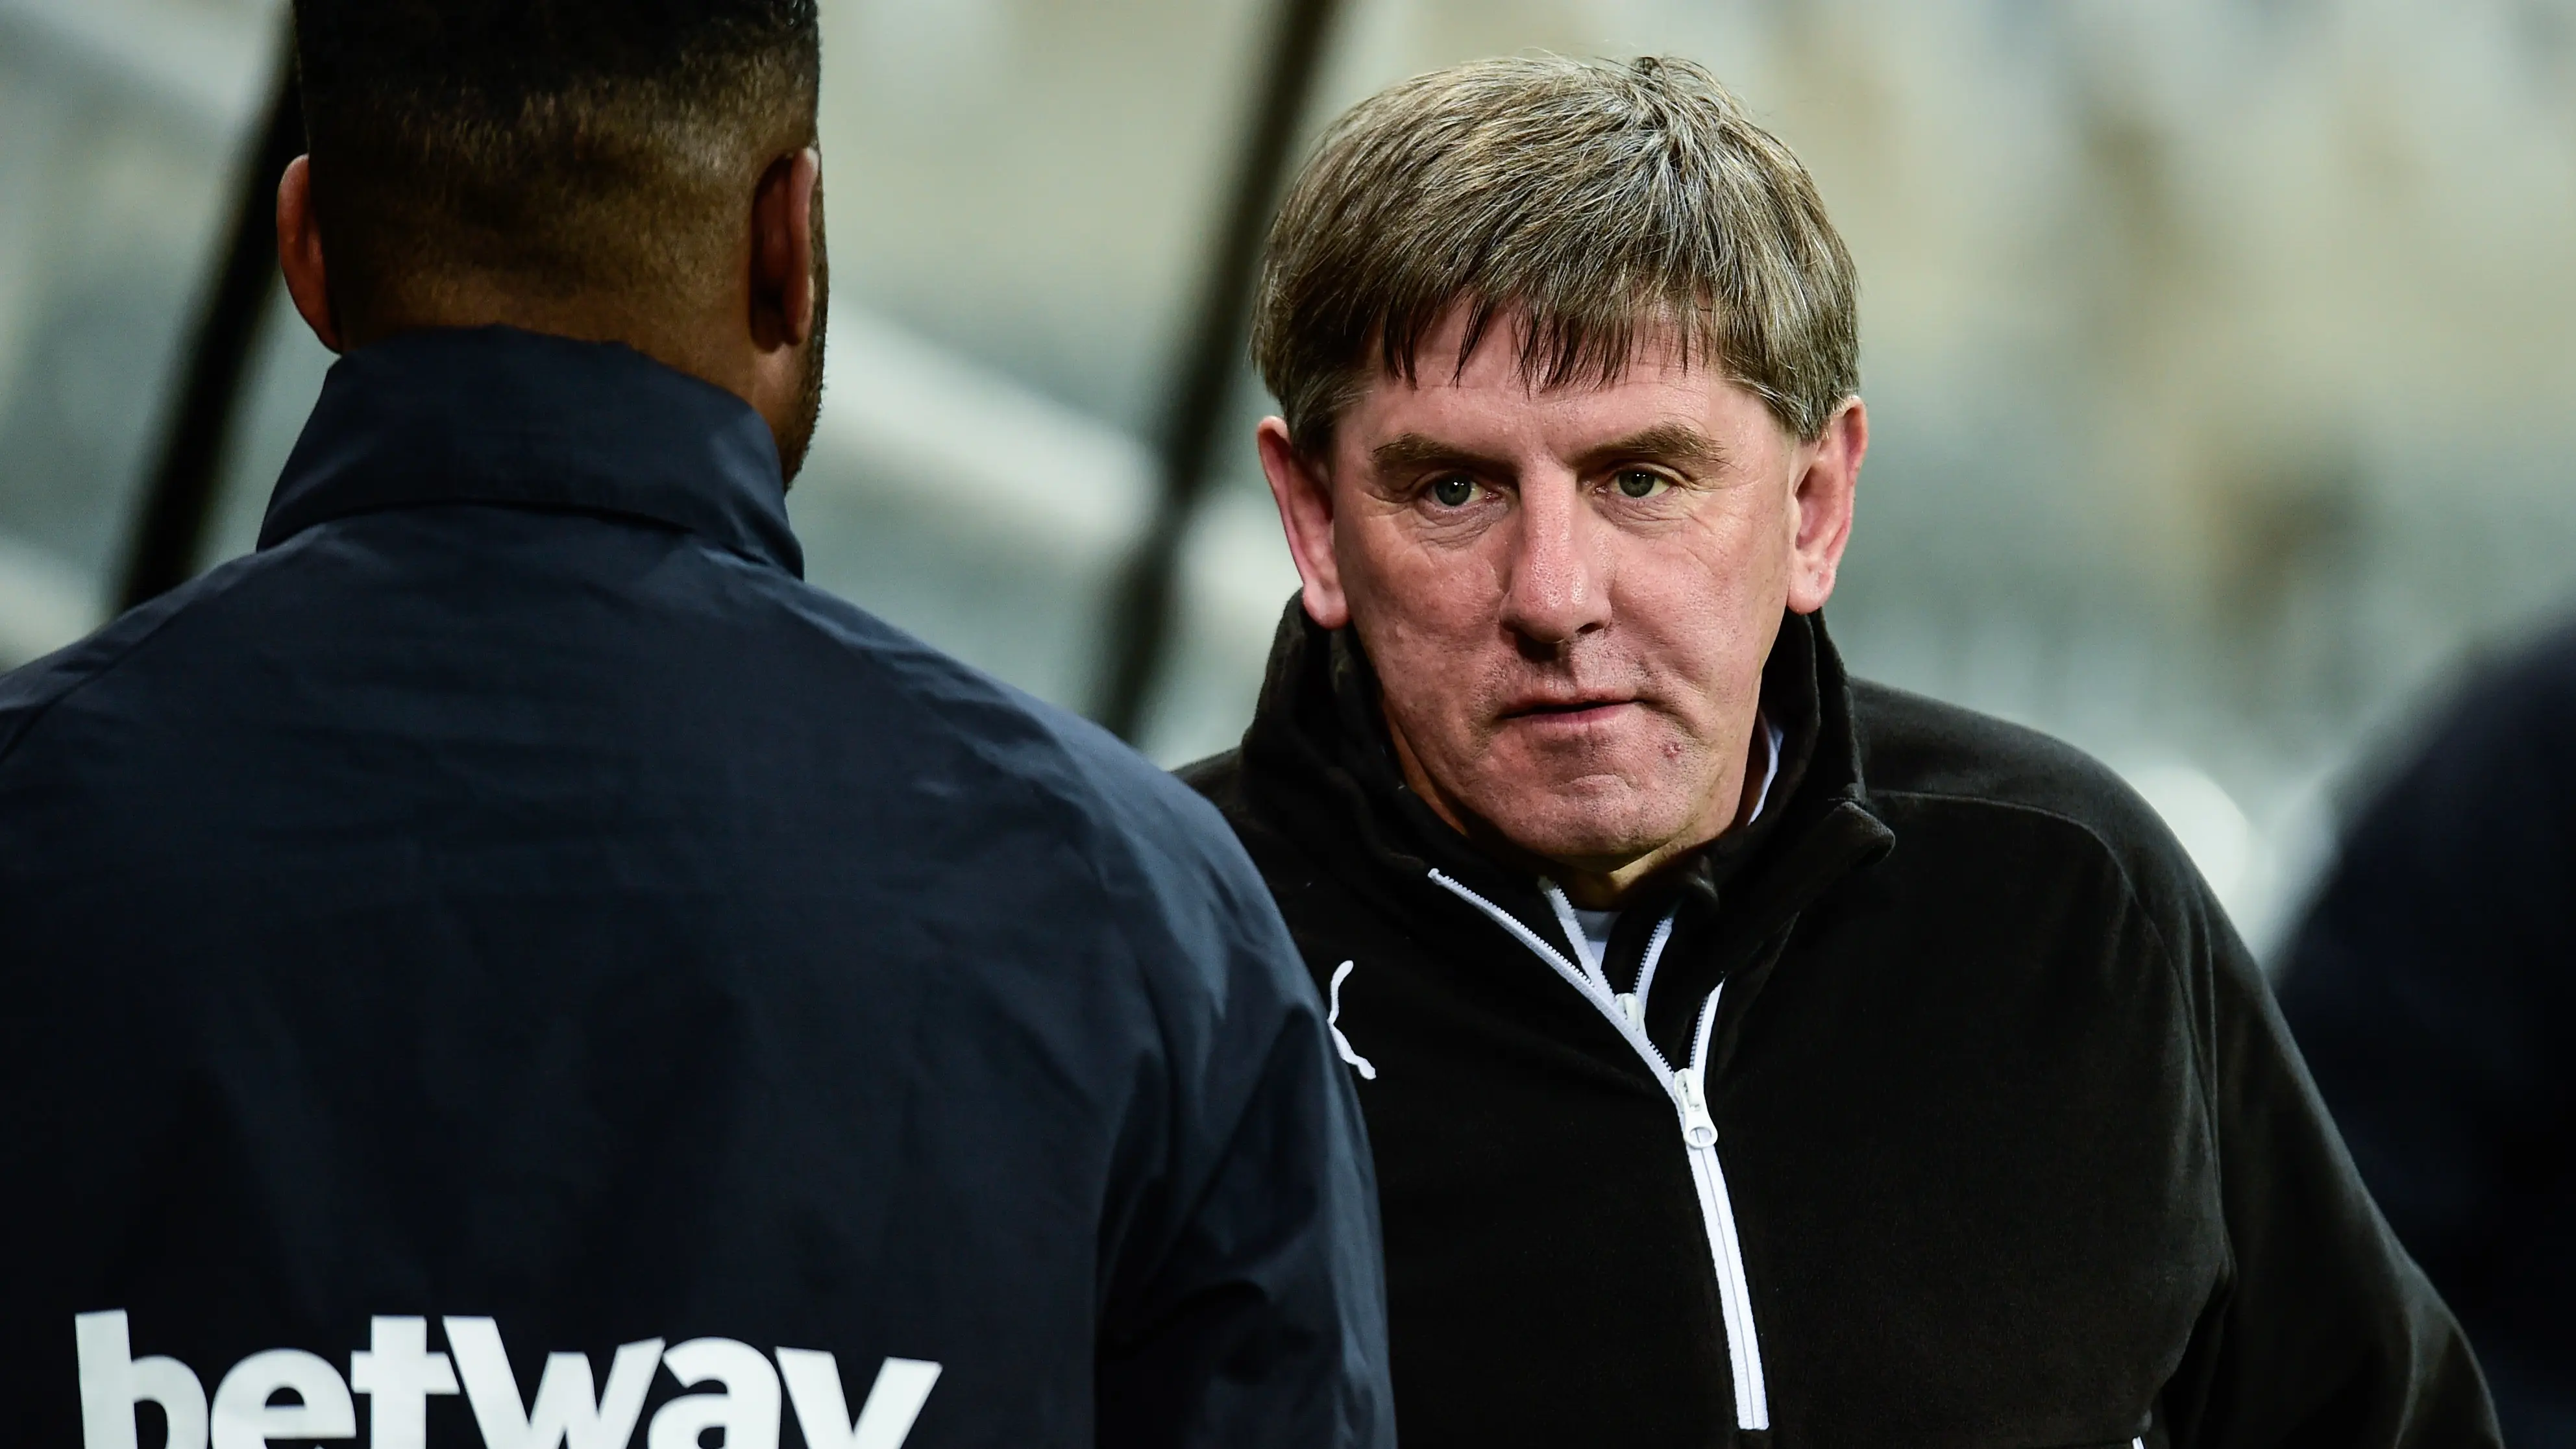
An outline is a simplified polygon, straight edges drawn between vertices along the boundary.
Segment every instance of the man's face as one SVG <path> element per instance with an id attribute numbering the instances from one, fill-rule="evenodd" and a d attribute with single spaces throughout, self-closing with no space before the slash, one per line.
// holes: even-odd
<path id="1" fill-rule="evenodd" d="M 1712 370 L 1679 366 L 1666 339 L 1652 336 L 1617 382 L 1533 391 L 1524 381 L 1507 325 L 1452 378 L 1445 363 L 1421 367 L 1417 384 L 1383 376 L 1340 419 L 1323 465 L 1296 456 L 1276 422 L 1264 426 L 1263 451 L 1302 572 L 1307 610 L 1326 627 L 1354 624 L 1382 683 L 1386 721 L 1409 783 L 1448 821 L 1487 846 L 1534 858 L 1591 903 L 1608 904 L 1628 884 L 1726 830 L 1740 814 L 1761 674 L 1785 608 L 1814 611 L 1831 591 L 1867 430 L 1856 401 L 1813 444 L 1799 441 L 1748 391 Z M 1423 345 L 1424 359 L 1454 358 L 1461 322 L 1455 315 Z"/>

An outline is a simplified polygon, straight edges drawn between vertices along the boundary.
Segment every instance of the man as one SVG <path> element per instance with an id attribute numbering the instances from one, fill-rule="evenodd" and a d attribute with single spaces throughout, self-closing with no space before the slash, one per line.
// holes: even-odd
<path id="1" fill-rule="evenodd" d="M 2479 1374 L 2451 1319 L 2382 1226 L 2317 1104 L 2252 962 L 2168 835 L 2108 773 L 2045 738 L 1846 677 L 1818 616 L 1835 584 L 1868 435 L 1857 383 L 1853 269 L 1806 173 L 1701 70 L 1672 61 L 1608 67 L 1553 59 L 1485 62 L 1405 82 L 1345 116 L 1291 189 L 1270 238 L 1254 346 L 1285 415 L 1260 425 L 1259 448 L 1302 579 L 1242 749 L 1189 771 L 1249 843 L 1321 985 L 1362 1098 L 1379 1171 L 1400 1421 L 1415 1443 L 1783 1446 L 2464 1445 L 2495 1442 Z"/>
<path id="2" fill-rule="evenodd" d="M 2576 628 L 2564 627 L 2480 672 L 2357 816 L 2290 952 L 2281 1004 L 2361 1172 L 2401 1239 L 2457 1311 L 2490 1378 L 2500 1419 L 2516 1449 L 2576 1447 L 2576 1326 L 2566 1313 L 2576 1270 L 2576 956 Z"/>
<path id="3" fill-rule="evenodd" d="M 311 146 L 279 189 L 280 255 L 297 310 L 341 359 L 274 496 L 259 551 L 0 684 L 0 1172 L 12 1204 L 0 1367 L 12 1443 L 213 1449 L 332 1440 L 541 1449 L 914 1445 L 1389 1445 L 1373 1201 L 1358 1116 L 1311 986 L 1242 852 L 1205 804 L 1089 727 L 1008 691 L 803 584 L 782 501 L 817 410 L 825 306 L 812 0 L 300 0 L 296 20 Z"/>

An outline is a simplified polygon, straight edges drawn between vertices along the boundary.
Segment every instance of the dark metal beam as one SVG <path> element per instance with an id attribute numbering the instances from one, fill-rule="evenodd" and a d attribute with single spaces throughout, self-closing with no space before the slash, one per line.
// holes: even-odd
<path id="1" fill-rule="evenodd" d="M 120 608 L 131 608 L 183 583 L 196 574 L 253 347 L 278 278 L 274 213 L 278 177 L 305 145 L 290 37 L 275 93 L 234 187 L 234 205 L 220 261 L 193 332 L 154 467 L 132 532 L 120 586 Z"/>
<path id="2" fill-rule="evenodd" d="M 1269 65 L 1248 127 L 1223 226 L 1211 255 L 1174 378 L 1171 404 L 1158 450 L 1162 487 L 1151 523 L 1129 561 L 1109 604 L 1103 685 L 1094 716 L 1121 737 L 1134 742 L 1150 695 L 1169 653 L 1182 548 L 1197 505 L 1217 470 L 1224 410 L 1245 345 L 1251 293 L 1275 198 L 1284 183 L 1302 119 L 1319 75 L 1338 0 L 1280 0 L 1266 52 Z"/>

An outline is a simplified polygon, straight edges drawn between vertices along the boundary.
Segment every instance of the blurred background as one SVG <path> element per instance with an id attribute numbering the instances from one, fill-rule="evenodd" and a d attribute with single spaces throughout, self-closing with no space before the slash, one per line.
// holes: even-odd
<path id="1" fill-rule="evenodd" d="M 827 406 L 814 457 L 790 498 L 814 580 L 1019 685 L 1117 725 L 1165 764 L 1226 748 L 1248 720 L 1269 636 L 1294 582 L 1248 442 L 1267 401 L 1240 356 L 1247 238 L 1296 153 L 1344 105 L 1401 76 L 1488 53 L 1683 54 L 1711 65 L 1809 164 L 1860 262 L 1873 446 L 1854 551 L 1829 617 L 1858 672 L 2037 725 L 2110 760 L 2167 815 L 2259 950 L 2275 948 L 2329 851 L 2337 806 L 2472 659 L 2545 628 L 2576 587 L 2576 0 L 826 0 L 824 131 L 836 289 Z M 273 186 L 283 7 L 274 0 L 0 0 L 0 668 L 72 641 L 134 598 L 250 548 L 270 486 L 331 361 L 292 319 L 238 218 Z"/>

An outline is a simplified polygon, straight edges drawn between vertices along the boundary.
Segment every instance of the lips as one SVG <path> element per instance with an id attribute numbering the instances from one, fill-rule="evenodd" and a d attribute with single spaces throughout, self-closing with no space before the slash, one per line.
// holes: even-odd
<path id="1" fill-rule="evenodd" d="M 1516 702 L 1500 712 L 1504 721 L 1524 720 L 1577 723 L 1606 717 L 1619 708 L 1636 703 L 1634 699 L 1622 696 L 1583 696 L 1563 699 L 1539 699 Z"/>

